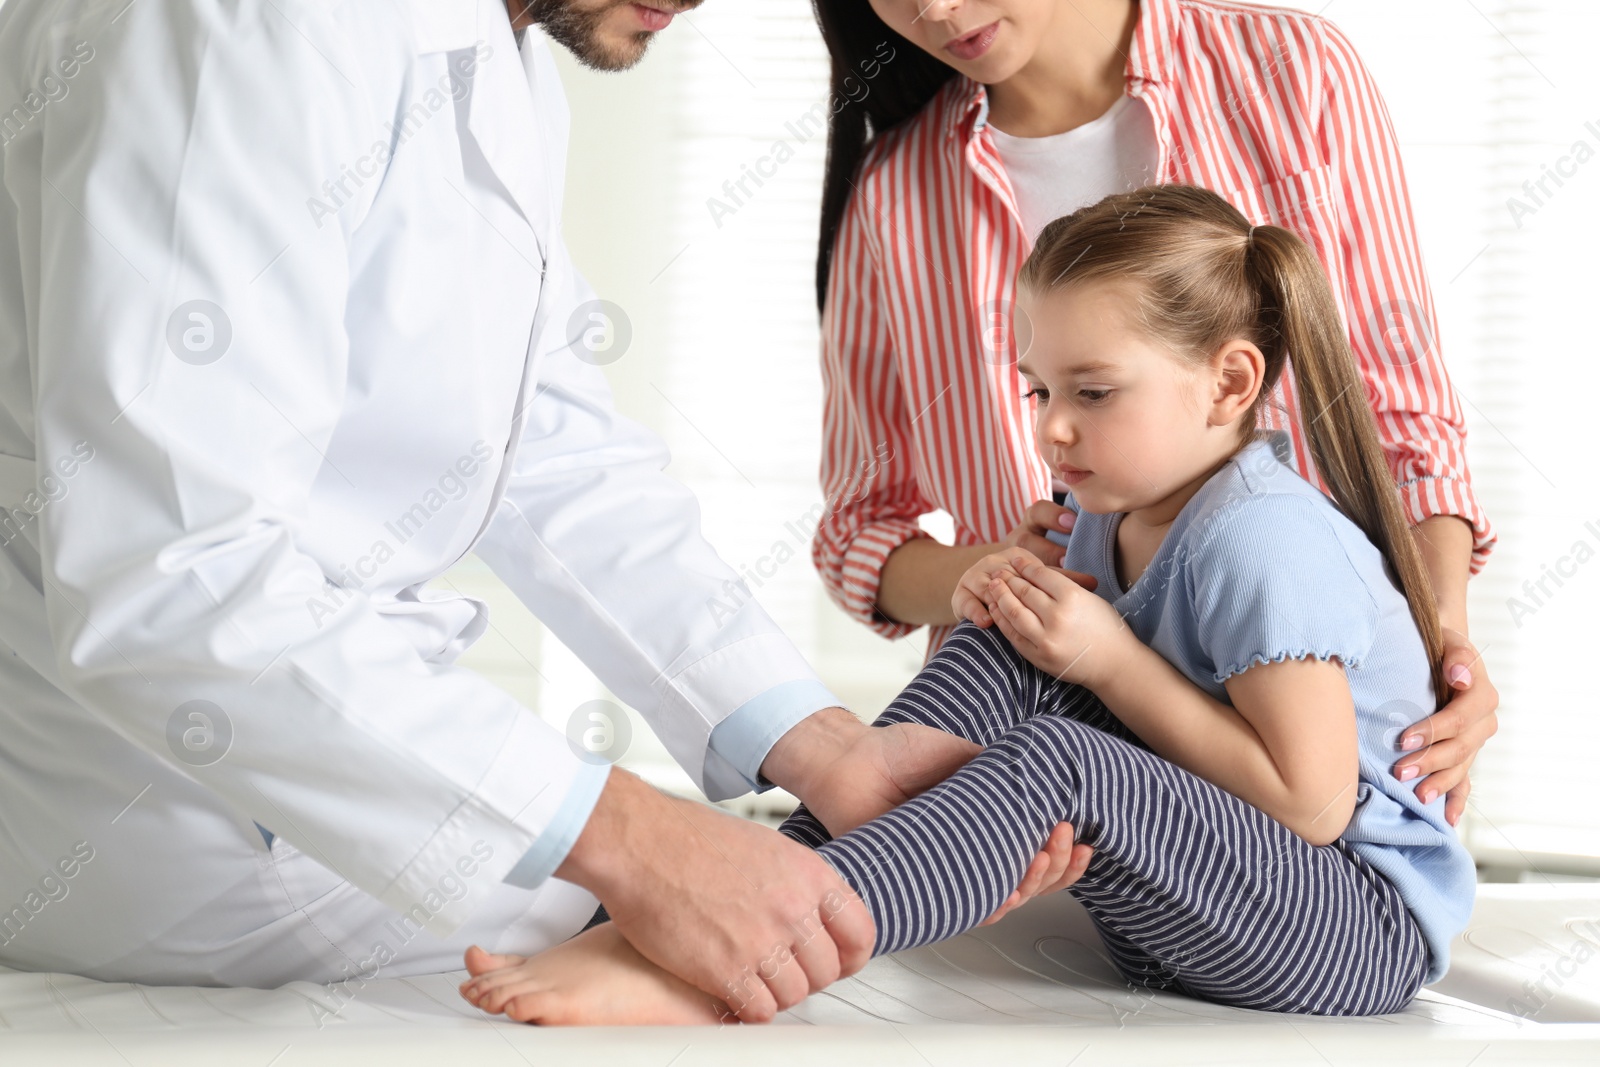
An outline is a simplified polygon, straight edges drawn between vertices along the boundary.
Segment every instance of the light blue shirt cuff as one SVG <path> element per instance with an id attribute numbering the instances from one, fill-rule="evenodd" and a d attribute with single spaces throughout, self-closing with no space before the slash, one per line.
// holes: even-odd
<path id="1" fill-rule="evenodd" d="M 553 874 L 570 851 L 597 802 L 610 771 L 610 763 L 590 763 L 585 761 L 578 771 L 561 805 L 542 834 L 503 879 L 505 883 L 527 889 L 536 889 Z"/>
<path id="2" fill-rule="evenodd" d="M 770 750 L 783 735 L 805 718 L 824 708 L 843 705 L 829 689 L 816 679 L 794 679 L 774 686 L 743 703 L 713 728 L 709 740 L 709 748 L 734 767 L 752 790 L 759 793 L 772 789 L 774 784 L 760 776 L 760 768 Z"/>
<path id="3" fill-rule="evenodd" d="M 609 775 L 609 764 L 586 764 L 578 772 L 563 803 L 545 831 L 504 878 L 504 882 L 523 888 L 534 889 L 543 883 L 563 861 L 586 823 Z M 275 835 L 257 822 L 257 828 L 270 849 Z"/>

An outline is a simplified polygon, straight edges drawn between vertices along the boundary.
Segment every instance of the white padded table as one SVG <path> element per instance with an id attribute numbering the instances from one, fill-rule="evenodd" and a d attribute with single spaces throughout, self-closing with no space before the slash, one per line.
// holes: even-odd
<path id="1" fill-rule="evenodd" d="M 584 1063 L 593 1067 L 796 1064 L 886 1067 L 1010 1062 L 1042 1065 L 1403 1063 L 1482 1067 L 1513 1062 L 1600 1063 L 1600 886 L 1485 885 L 1450 976 L 1395 1015 L 1359 1020 L 1311 1018 L 1224 1008 L 1174 995 L 1130 991 L 1115 977 L 1081 908 L 1064 892 L 1036 902 L 997 924 L 942 944 L 883 958 L 763 1027 L 539 1029 L 483 1015 L 456 995 L 462 972 L 419 978 L 376 978 L 347 999 L 309 982 L 269 990 L 145 986 L 0 970 L 0 1064 L 213 1065 L 496 1065 Z M 1551 974 L 1546 977 L 1537 1007 L 1523 984 Z M 1573 950 L 1588 937 L 1592 956 Z"/>

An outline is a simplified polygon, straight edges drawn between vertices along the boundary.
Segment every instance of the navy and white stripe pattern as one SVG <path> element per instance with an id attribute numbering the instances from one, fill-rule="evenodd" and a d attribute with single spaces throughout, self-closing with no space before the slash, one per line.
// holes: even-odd
<path id="1" fill-rule="evenodd" d="M 1419 989 L 1429 961 L 1425 941 L 1395 887 L 1341 842 L 1317 848 L 1229 793 L 1151 753 L 1088 690 L 1051 678 L 1025 661 L 997 629 L 963 623 L 874 725 L 918 721 L 986 745 L 985 751 L 940 785 L 836 841 L 802 806 L 781 831 L 817 850 L 863 898 L 878 925 L 874 956 L 940 941 L 973 928 L 1002 904 L 1057 821 L 1068 821 L 1096 853 L 1084 877 L 1069 890 L 1086 906 L 1112 958 L 1130 983 L 1241 1007 L 1308 1014 L 1365 1015 L 1399 1011 Z"/>

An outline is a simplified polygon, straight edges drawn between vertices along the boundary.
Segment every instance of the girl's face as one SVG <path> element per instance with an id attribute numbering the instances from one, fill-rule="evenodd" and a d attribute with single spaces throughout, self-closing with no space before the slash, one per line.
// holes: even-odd
<path id="1" fill-rule="evenodd" d="M 1226 370 L 1235 359 L 1223 352 L 1209 364 L 1192 364 L 1133 325 L 1133 300 L 1123 283 L 1092 281 L 1064 286 L 1040 295 L 1020 288 L 1016 308 L 1020 371 L 1037 400 L 1036 447 L 1054 474 L 1070 486 L 1081 508 L 1092 513 L 1128 512 L 1153 507 L 1210 472 L 1237 448 L 1242 385 Z"/>
<path id="2" fill-rule="evenodd" d="M 982 84 L 995 85 L 1012 77 L 1031 60 L 1041 39 L 1058 14 L 1062 0 L 869 0 L 874 11 L 891 29 L 963 74 Z"/>

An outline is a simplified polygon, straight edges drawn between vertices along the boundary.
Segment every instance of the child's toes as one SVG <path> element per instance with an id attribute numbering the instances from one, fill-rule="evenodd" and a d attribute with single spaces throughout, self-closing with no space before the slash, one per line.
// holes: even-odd
<path id="1" fill-rule="evenodd" d="M 493 988 L 495 983 L 491 980 L 486 978 L 476 978 L 462 983 L 459 990 L 462 997 L 475 1005 L 479 1004 L 482 998 Z"/>
<path id="2" fill-rule="evenodd" d="M 490 971 L 517 965 L 525 961 L 525 957 L 513 955 L 491 953 L 474 944 L 467 949 L 464 959 L 467 970 L 476 977 Z"/>
<path id="3" fill-rule="evenodd" d="M 494 984 L 484 990 L 480 997 L 475 1003 L 482 1010 L 492 1014 L 504 1013 L 508 1004 L 520 997 L 535 997 L 548 991 L 546 984 L 536 980 L 510 980 Z"/>
<path id="4" fill-rule="evenodd" d="M 504 1013 L 508 1018 L 518 1022 L 536 1024 L 545 1023 L 560 1024 L 562 1020 L 554 1017 L 556 998 L 551 992 L 541 990 L 539 991 L 525 992 L 508 1000 L 505 1005 Z"/>

